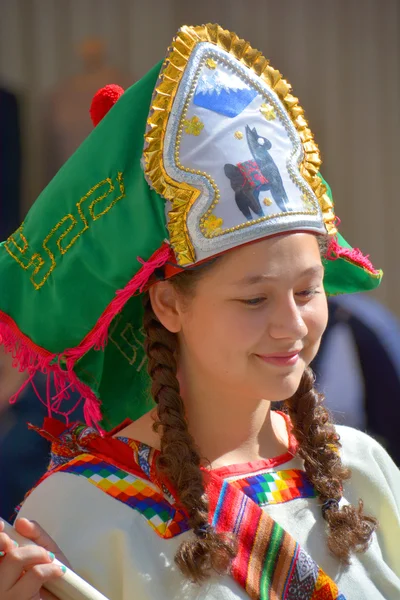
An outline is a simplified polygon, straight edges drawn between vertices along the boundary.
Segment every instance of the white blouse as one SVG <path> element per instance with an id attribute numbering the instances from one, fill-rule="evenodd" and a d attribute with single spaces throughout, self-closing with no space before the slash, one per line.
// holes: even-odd
<path id="1" fill-rule="evenodd" d="M 211 578 L 199 586 L 186 581 L 174 563 L 174 556 L 181 542 L 193 533 L 187 531 L 169 539 L 160 538 L 141 513 L 106 493 L 83 476 L 61 472 L 50 475 L 34 490 L 22 506 L 19 516 L 36 520 L 54 539 L 68 558 L 76 572 L 111 600 L 221 600 L 248 599 L 247 593 L 229 576 Z M 342 445 L 341 453 L 344 464 L 352 470 L 352 478 L 345 483 L 343 502 L 355 504 L 362 498 L 365 512 L 379 519 L 379 526 L 366 553 L 354 555 L 348 567 L 341 566 L 338 560 L 329 553 L 326 542 L 326 524 L 321 515 L 321 509 L 315 497 L 301 497 L 275 503 L 266 503 L 261 507 L 289 533 L 333 580 L 347 600 L 400 600 L 400 472 L 382 447 L 366 434 L 350 428 L 337 426 Z M 227 468 L 225 476 L 231 480 L 269 472 L 302 469 L 302 461 L 295 457 L 288 461 L 266 469 L 233 475 L 235 468 Z"/>

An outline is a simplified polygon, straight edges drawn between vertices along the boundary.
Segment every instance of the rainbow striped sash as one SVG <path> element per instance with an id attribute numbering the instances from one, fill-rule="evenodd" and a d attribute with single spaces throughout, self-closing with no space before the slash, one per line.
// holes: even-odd
<path id="1" fill-rule="evenodd" d="M 340 593 L 336 585 L 290 535 L 251 499 L 238 488 L 211 471 L 207 485 L 207 491 L 210 503 L 210 520 L 216 530 L 233 532 L 238 539 L 239 551 L 233 563 L 232 574 L 235 579 L 246 591 L 252 600 L 345 600 L 345 596 Z"/>

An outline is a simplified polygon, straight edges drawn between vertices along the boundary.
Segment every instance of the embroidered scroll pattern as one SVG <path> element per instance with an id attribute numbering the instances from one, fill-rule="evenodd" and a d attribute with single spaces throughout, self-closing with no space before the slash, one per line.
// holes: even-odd
<path id="1" fill-rule="evenodd" d="M 122 315 L 118 315 L 114 321 L 110 332 L 109 339 L 117 348 L 131 366 L 136 365 L 136 371 L 140 373 L 147 359 L 144 349 L 145 332 L 143 326 L 139 330 L 135 330 L 132 324 L 124 319 Z"/>
<path id="2" fill-rule="evenodd" d="M 42 243 L 43 252 L 32 252 L 27 239 L 24 234 L 24 222 L 15 233 L 11 235 L 5 243 L 4 248 L 15 261 L 26 271 L 31 273 L 30 279 L 35 289 L 39 290 L 45 283 L 50 275 L 57 266 L 57 259 L 68 252 L 79 238 L 83 234 L 91 227 L 92 223 L 104 216 L 114 205 L 126 195 L 123 179 L 123 174 L 119 172 L 116 178 L 117 187 L 111 178 L 104 179 L 91 188 L 76 204 L 77 211 L 64 216 L 51 230 Z"/>

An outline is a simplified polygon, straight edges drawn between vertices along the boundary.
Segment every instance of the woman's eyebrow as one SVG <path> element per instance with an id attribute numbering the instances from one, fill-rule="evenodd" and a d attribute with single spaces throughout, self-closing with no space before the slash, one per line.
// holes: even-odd
<path id="1" fill-rule="evenodd" d="M 252 285 L 270 280 L 277 280 L 280 276 L 271 275 L 263 274 L 255 274 L 253 275 L 248 275 L 241 279 L 235 282 L 234 285 Z M 299 273 L 298 278 L 310 275 L 321 275 L 324 270 L 322 264 L 319 264 L 308 268 Z"/>

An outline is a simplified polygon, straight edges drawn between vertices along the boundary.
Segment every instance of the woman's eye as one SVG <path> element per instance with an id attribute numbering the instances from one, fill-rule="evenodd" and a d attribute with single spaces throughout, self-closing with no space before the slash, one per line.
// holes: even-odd
<path id="1" fill-rule="evenodd" d="M 320 292 L 317 288 L 314 288 L 305 290 L 302 291 L 297 293 L 296 295 L 301 297 L 304 298 L 310 298 L 317 294 L 321 293 Z"/>
<path id="2" fill-rule="evenodd" d="M 258 298 L 245 299 L 241 300 L 241 302 L 248 306 L 257 306 L 263 303 L 266 299 L 267 298 L 261 297 L 256 297 Z"/>

